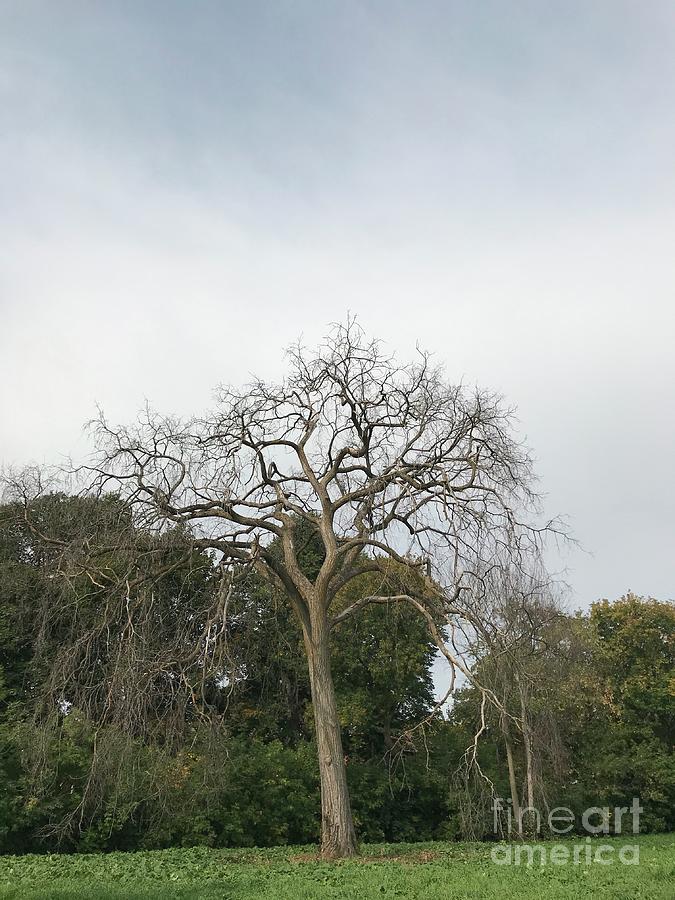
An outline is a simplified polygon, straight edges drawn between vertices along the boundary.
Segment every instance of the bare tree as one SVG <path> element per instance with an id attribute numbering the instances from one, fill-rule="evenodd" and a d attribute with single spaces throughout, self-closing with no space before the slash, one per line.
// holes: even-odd
<path id="1" fill-rule="evenodd" d="M 475 700 L 483 705 L 487 699 L 487 721 L 501 737 L 505 752 L 512 809 L 510 822 L 521 838 L 537 816 L 535 801 L 540 800 L 546 805 L 545 759 L 547 774 L 558 773 L 562 767 L 560 724 L 549 712 L 561 658 L 560 641 L 565 632 L 563 626 L 566 620 L 559 595 L 562 585 L 552 581 L 537 559 L 531 559 L 530 571 L 513 566 L 506 557 L 501 565 L 494 565 L 473 582 L 471 607 L 472 621 L 476 626 L 469 635 L 467 654 L 474 660 L 471 673 L 471 685 L 479 690 Z M 522 757 L 522 778 L 519 786 L 518 756 Z"/>
<path id="2" fill-rule="evenodd" d="M 508 552 L 517 564 L 538 545 L 541 531 L 521 520 L 534 504 L 530 458 L 513 435 L 512 413 L 499 396 L 450 384 L 421 350 L 415 362 L 403 367 L 353 321 L 335 327 L 316 353 L 297 345 L 289 350 L 289 375 L 278 385 L 256 380 L 242 391 L 221 387 L 213 412 L 183 421 L 146 411 L 132 427 L 112 427 L 101 414 L 94 424 L 98 451 L 90 467 L 89 493 L 116 492 L 133 511 L 135 525 L 142 533 L 161 533 L 178 524 L 191 531 L 193 548 L 215 553 L 225 579 L 236 565 L 250 566 L 285 593 L 301 627 L 309 670 L 321 780 L 322 852 L 327 857 L 349 856 L 357 851 L 331 668 L 330 629 L 370 602 L 392 602 L 392 597 L 368 596 L 347 607 L 339 601 L 341 589 L 363 572 L 379 572 L 390 581 L 393 567 L 400 574 L 400 600 L 410 602 L 426 620 L 434 640 L 451 664 L 468 671 L 447 641 L 438 621 L 447 621 L 452 630 L 472 617 L 471 607 L 461 601 L 477 574 Z M 311 581 L 299 565 L 296 532 L 301 521 L 311 521 L 321 537 L 325 555 L 317 576 Z"/>

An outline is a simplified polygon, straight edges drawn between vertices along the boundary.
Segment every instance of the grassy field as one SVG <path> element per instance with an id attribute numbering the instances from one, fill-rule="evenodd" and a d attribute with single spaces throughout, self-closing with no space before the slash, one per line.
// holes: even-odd
<path id="1" fill-rule="evenodd" d="M 359 860 L 329 864 L 318 861 L 315 848 L 279 848 L 268 850 L 211 850 L 204 848 L 98 855 L 0 857 L 0 898 L 126 898 L 268 898 L 276 900 L 300 900 L 304 898 L 443 898 L 489 898 L 498 897 L 537 898 L 656 898 L 671 900 L 675 895 L 675 835 L 628 838 L 639 846 L 639 865 L 624 865 L 619 862 L 585 864 L 583 851 L 580 864 L 553 865 L 549 860 L 542 866 L 538 857 L 535 865 L 496 865 L 491 858 L 492 845 L 439 843 L 364 846 Z M 537 845 L 549 853 L 553 846 L 571 846 L 571 841 Z M 611 855 L 615 856 L 622 842 L 614 841 Z M 594 839 L 592 851 L 607 840 Z"/>

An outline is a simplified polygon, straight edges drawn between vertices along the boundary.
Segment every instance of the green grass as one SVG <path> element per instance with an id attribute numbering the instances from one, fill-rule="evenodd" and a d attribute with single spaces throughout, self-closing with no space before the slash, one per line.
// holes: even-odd
<path id="1" fill-rule="evenodd" d="M 499 866 L 490 859 L 493 845 L 440 843 L 384 845 L 365 845 L 360 859 L 329 864 L 317 860 L 315 848 L 278 848 L 266 850 L 212 850 L 205 848 L 110 854 L 0 857 L 0 898 L 95 898 L 99 900 L 150 898 L 268 898 L 276 900 L 301 900 L 305 898 L 422 898 L 426 900 L 462 898 L 574 898 L 660 898 L 670 900 L 675 896 L 675 835 L 627 837 L 625 842 L 639 844 L 640 864 L 624 865 L 616 861 L 610 865 L 586 864 Z M 594 850 L 607 839 L 594 839 L 591 845 Z M 553 844 L 544 842 L 541 846 L 549 852 Z M 614 839 L 612 846 L 616 848 L 625 841 Z"/>

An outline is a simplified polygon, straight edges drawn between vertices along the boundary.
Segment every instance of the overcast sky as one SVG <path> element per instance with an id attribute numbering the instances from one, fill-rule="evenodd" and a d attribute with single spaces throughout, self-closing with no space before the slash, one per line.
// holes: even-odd
<path id="1" fill-rule="evenodd" d="M 0 457 L 5 463 L 50 462 L 85 448 L 80 428 L 99 402 L 113 421 L 130 420 L 147 398 L 162 411 L 189 414 L 209 406 L 216 383 L 245 381 L 252 372 L 274 377 L 283 372 L 283 348 L 301 333 L 310 345 L 349 310 L 405 358 L 418 340 L 446 364 L 449 377 L 501 391 L 518 407 L 521 431 L 534 452 L 549 513 L 566 513 L 576 535 L 591 553 L 566 556 L 575 607 L 631 590 L 665 599 L 673 596 L 675 476 L 675 4 L 670 0 L 372 2 L 179 0 L 0 0 Z"/>

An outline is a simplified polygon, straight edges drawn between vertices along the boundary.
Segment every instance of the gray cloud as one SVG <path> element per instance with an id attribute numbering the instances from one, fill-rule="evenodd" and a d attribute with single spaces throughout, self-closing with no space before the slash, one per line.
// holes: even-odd
<path id="1" fill-rule="evenodd" d="M 0 3 L 0 384 L 0 456 L 6 461 L 48 460 L 85 446 L 79 428 L 100 401 L 113 419 L 129 419 L 147 398 L 163 409 L 186 413 L 209 404 L 214 384 L 280 372 L 283 348 L 302 331 L 309 343 L 349 309 L 405 356 L 418 339 L 445 362 L 450 376 L 501 390 L 518 406 L 522 431 L 535 452 L 548 511 L 569 513 L 573 528 L 593 555 L 566 558 L 578 605 L 631 590 L 671 597 L 674 484 L 668 465 L 675 449 L 675 387 L 672 237 L 675 220 L 675 8 L 668 2 L 357 3 L 20 2 Z"/>

